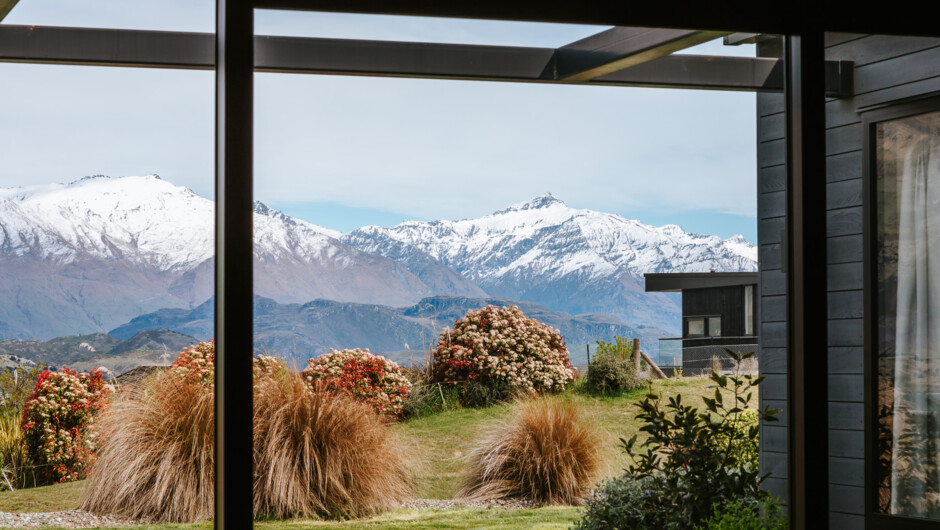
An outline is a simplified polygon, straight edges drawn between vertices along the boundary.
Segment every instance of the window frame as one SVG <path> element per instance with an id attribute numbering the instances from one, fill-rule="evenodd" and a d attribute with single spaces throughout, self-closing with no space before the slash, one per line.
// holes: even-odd
<path id="1" fill-rule="evenodd" d="M 878 308 L 878 267 L 876 262 L 878 243 L 878 217 L 877 140 L 876 127 L 881 123 L 928 113 L 940 111 L 940 92 L 931 92 L 915 98 L 889 102 L 872 109 L 860 111 L 863 127 L 862 174 L 863 302 L 863 315 L 864 349 L 863 353 L 864 393 L 864 508 L 866 528 L 874 530 L 940 530 L 940 520 L 922 519 L 884 513 L 877 511 L 877 500 L 878 488 L 875 464 L 877 460 L 878 424 L 876 399 L 878 395 L 878 356 L 876 350 L 878 342 L 877 312 Z"/>

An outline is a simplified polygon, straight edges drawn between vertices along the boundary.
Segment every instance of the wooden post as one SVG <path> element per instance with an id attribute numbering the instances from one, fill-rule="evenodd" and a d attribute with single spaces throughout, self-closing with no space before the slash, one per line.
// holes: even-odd
<path id="1" fill-rule="evenodd" d="M 636 337 L 633 341 L 632 350 L 632 357 L 637 374 L 640 372 L 641 363 L 640 362 L 640 339 Z"/>

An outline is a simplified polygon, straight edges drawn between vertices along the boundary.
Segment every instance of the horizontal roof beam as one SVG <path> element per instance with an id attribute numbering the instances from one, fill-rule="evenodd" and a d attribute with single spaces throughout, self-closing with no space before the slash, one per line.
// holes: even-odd
<path id="1" fill-rule="evenodd" d="M 0 21 L 2 21 L 17 4 L 18 0 L 0 0 Z"/>
<path id="2" fill-rule="evenodd" d="M 663 57 L 684 49 L 721 37 L 728 33 L 718 32 L 622 27 L 615 27 L 559 48 L 556 53 L 556 79 L 573 82 L 586 81 Z"/>
<path id="3" fill-rule="evenodd" d="M 368 41 L 359 40 L 258 36 L 255 40 L 255 69 L 262 72 L 385 76 L 521 82 L 576 83 L 555 78 L 554 49 L 515 47 Z M 214 68 L 215 40 L 211 34 L 102 29 L 43 27 L 0 25 L 0 61 L 58 64 L 203 69 Z M 777 59 L 671 55 L 577 84 L 738 90 L 783 90 L 781 69 Z"/>

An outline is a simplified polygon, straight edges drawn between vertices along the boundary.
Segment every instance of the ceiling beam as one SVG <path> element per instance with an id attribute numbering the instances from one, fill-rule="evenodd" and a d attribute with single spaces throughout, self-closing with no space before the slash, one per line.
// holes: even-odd
<path id="1" fill-rule="evenodd" d="M 559 48 L 556 53 L 556 79 L 564 81 L 575 82 L 587 81 L 669 55 L 676 51 L 688 48 L 723 36 L 728 33 L 718 32 L 621 27 L 615 27 Z"/>
<path id="2" fill-rule="evenodd" d="M 17 4 L 18 0 L 0 0 L 0 23 Z"/>
<path id="3" fill-rule="evenodd" d="M 500 81 L 756 91 L 761 90 L 778 91 L 782 89 L 781 67 L 776 59 L 675 55 L 660 58 L 585 82 L 555 79 L 554 62 L 555 50 L 551 48 L 533 48 L 284 37 L 256 36 L 255 41 L 255 70 L 262 72 L 348 75 Z M 43 27 L 0 25 L 0 61 L 56 64 L 197 69 L 210 70 L 215 66 L 213 34 L 103 29 Z"/>

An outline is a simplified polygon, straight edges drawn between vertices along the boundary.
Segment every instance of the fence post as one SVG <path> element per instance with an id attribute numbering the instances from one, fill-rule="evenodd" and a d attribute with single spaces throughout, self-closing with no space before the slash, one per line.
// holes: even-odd
<path id="1" fill-rule="evenodd" d="M 590 345 L 588 344 L 586 344 L 586 351 L 587 359 L 587 363 L 589 366 L 591 361 L 590 356 Z"/>
<path id="2" fill-rule="evenodd" d="M 633 359 L 634 365 L 637 373 L 639 373 L 641 365 L 640 360 L 640 339 L 636 337 L 633 341 L 632 350 L 631 354 Z"/>

